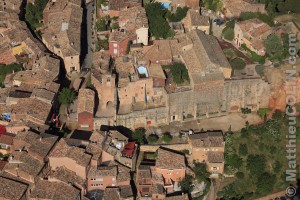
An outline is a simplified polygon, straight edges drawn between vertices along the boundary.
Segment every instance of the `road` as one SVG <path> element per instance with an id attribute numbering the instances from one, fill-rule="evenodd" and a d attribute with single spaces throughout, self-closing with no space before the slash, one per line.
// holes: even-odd
<path id="1" fill-rule="evenodd" d="M 89 69 L 92 67 L 93 53 L 92 38 L 93 18 L 93 14 L 95 10 L 95 5 L 93 1 L 87 4 L 86 5 L 87 14 L 86 18 L 87 30 L 87 53 L 84 60 L 83 64 L 82 69 Z"/>

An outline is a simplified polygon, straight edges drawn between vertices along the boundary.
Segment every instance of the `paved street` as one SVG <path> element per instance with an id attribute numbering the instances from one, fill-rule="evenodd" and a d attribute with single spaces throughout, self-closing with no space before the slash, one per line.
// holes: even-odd
<path id="1" fill-rule="evenodd" d="M 83 65 L 83 69 L 85 68 L 90 69 L 92 66 L 92 59 L 93 55 L 92 44 L 92 27 L 93 27 L 92 23 L 92 19 L 95 7 L 94 2 L 91 2 L 86 5 L 87 13 L 86 19 L 87 27 L 87 53 L 85 57 Z"/>

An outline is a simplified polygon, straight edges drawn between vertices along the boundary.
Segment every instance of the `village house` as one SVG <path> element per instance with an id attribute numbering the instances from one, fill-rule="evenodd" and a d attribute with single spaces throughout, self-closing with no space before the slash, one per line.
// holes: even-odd
<path id="1" fill-rule="evenodd" d="M 34 183 L 37 181 L 38 177 L 41 173 L 45 165 L 45 163 L 35 158 L 25 151 L 19 150 L 21 151 L 15 151 L 10 155 L 8 159 L 8 163 L 4 166 L 3 171 L 4 171 L 11 175 L 15 177 L 21 178 L 27 182 Z"/>
<path id="2" fill-rule="evenodd" d="M 21 0 L 4 0 L 0 2 L 0 9 L 1 11 L 12 12 L 19 14 L 21 9 L 21 6 L 23 1 Z"/>
<path id="3" fill-rule="evenodd" d="M 206 33 L 207 34 L 209 34 L 210 24 L 209 20 L 210 20 L 208 16 L 204 16 L 200 15 L 200 11 L 196 10 L 189 10 L 187 13 L 186 17 L 184 19 L 184 26 L 186 31 L 190 31 L 196 29 L 200 30 Z"/>
<path id="4" fill-rule="evenodd" d="M 38 198 L 41 199 L 49 200 L 58 199 L 70 199 L 79 200 L 83 199 L 81 197 L 80 190 L 79 190 L 74 187 L 73 187 L 66 183 L 58 183 L 52 182 L 45 180 L 39 180 L 35 185 L 32 190 L 29 197 L 29 200 L 34 200 Z"/>
<path id="5" fill-rule="evenodd" d="M 223 17 L 228 18 L 226 19 L 238 18 L 242 12 L 259 12 L 263 14 L 267 13 L 266 12 L 265 8 L 265 4 L 261 3 L 257 3 L 251 2 L 247 0 L 223 0 L 222 3 L 222 9 L 220 13 L 220 16 Z"/>
<path id="6" fill-rule="evenodd" d="M 51 135 L 46 133 L 37 134 L 33 132 L 29 131 L 25 131 L 17 134 L 14 138 L 13 143 L 14 141 L 13 148 L 15 150 L 20 150 L 28 152 L 29 155 L 42 162 L 45 162 L 49 159 L 47 159 L 48 154 L 52 149 L 56 143 L 58 139 L 58 136 Z"/>
<path id="7" fill-rule="evenodd" d="M 97 166 L 91 167 L 89 173 L 88 172 L 87 185 L 87 191 L 92 190 L 99 189 L 103 190 L 108 187 L 115 187 L 130 186 L 130 179 L 131 181 L 130 173 L 130 169 L 126 167 L 116 163 L 112 162 L 113 163 L 108 166 Z"/>
<path id="8" fill-rule="evenodd" d="M 112 200 L 110 199 L 119 200 L 132 200 L 134 199 L 132 190 L 130 186 L 122 186 L 124 187 L 116 188 L 117 187 L 106 188 L 104 191 L 103 200 Z"/>
<path id="9" fill-rule="evenodd" d="M 190 162 L 196 161 L 197 162 L 202 162 L 206 163 L 207 171 L 212 173 L 213 174 L 223 173 L 224 167 L 224 158 L 225 144 L 222 132 L 220 131 L 207 131 L 209 132 L 197 133 L 189 135 L 188 136 L 188 142 L 190 145 L 190 151 L 191 153 L 190 158 Z"/>
<path id="10" fill-rule="evenodd" d="M 94 131 L 89 139 L 90 143 L 88 144 L 86 148 L 86 152 L 92 155 L 91 164 L 91 166 L 96 166 L 100 165 L 101 161 L 102 151 L 103 144 L 105 141 L 105 133 L 96 131 Z"/>
<path id="11" fill-rule="evenodd" d="M 102 151 L 101 164 L 106 165 L 104 164 L 109 163 L 112 161 L 117 161 L 123 165 L 127 167 L 133 171 L 135 170 L 135 165 L 137 157 L 137 146 L 136 142 L 129 142 L 127 137 L 117 131 L 108 131 L 110 132 L 106 132 L 106 139 L 103 145 Z"/>
<path id="12" fill-rule="evenodd" d="M 0 189 L 0 199 L 5 200 L 10 200 L 14 199 L 19 200 L 27 200 L 27 193 L 28 185 L 25 184 L 18 181 L 13 180 L 5 177 L 0 177 L 1 186 Z"/>
<path id="13" fill-rule="evenodd" d="M 77 108 L 78 118 L 77 116 L 78 122 L 78 130 L 87 130 L 92 131 L 93 129 L 94 122 L 93 120 L 94 116 L 95 98 L 95 93 L 93 90 L 89 89 L 80 89 L 79 92 L 78 97 Z"/>
<path id="14" fill-rule="evenodd" d="M 185 156 L 171 150 L 163 148 L 159 148 L 157 151 L 157 156 L 156 160 L 155 165 L 152 169 L 154 173 L 162 174 L 164 182 L 164 187 L 167 193 L 171 193 L 180 190 L 178 187 L 179 182 L 185 177 L 186 167 L 185 160 Z"/>
<path id="15" fill-rule="evenodd" d="M 43 12 L 44 24 L 42 30 L 42 40 L 49 50 L 61 57 L 64 61 L 66 71 L 69 73 L 73 71 L 80 71 L 80 59 L 81 45 L 80 40 L 81 32 L 82 14 L 81 1 L 79 0 L 72 1 L 66 0 L 58 1 L 52 0 L 48 2 L 48 3 Z"/>
<path id="16" fill-rule="evenodd" d="M 12 153 L 13 149 L 12 146 L 13 148 L 13 140 L 15 135 L 11 133 L 3 132 L 4 133 L 0 133 L 0 153 L 4 155 L 11 153 Z M 5 127 L 1 125 L 0 126 L 1 131 L 4 127 L 5 130 Z"/>
<path id="17" fill-rule="evenodd" d="M 76 188 L 81 190 L 81 193 L 82 197 L 85 193 L 86 195 L 86 180 L 79 176 L 74 172 L 70 170 L 63 166 L 55 169 L 55 171 L 52 171 L 52 169 L 48 175 L 47 173 L 47 180 L 54 183 L 62 183 L 66 184 L 71 185 Z"/>
<path id="18" fill-rule="evenodd" d="M 120 15 L 120 11 L 124 9 L 135 7 L 141 7 L 142 5 L 142 1 L 138 0 L 109 0 L 107 4 L 102 4 L 101 7 L 99 14 L 100 13 L 103 15 L 108 15 L 111 17 L 117 17 Z"/>
<path id="19" fill-rule="evenodd" d="M 185 0 L 185 5 L 189 7 L 190 10 L 194 10 L 199 11 L 200 9 L 200 1 L 198 0 Z"/>
<path id="20" fill-rule="evenodd" d="M 77 147 L 74 147 L 68 146 L 64 139 L 60 139 L 60 140 L 53 149 L 50 153 L 48 157 L 49 159 L 49 164 L 52 170 L 56 171 L 56 168 L 64 166 L 66 168 L 76 173 L 76 175 L 80 176 L 81 178 L 86 179 L 88 171 L 90 167 L 91 158 L 92 156 L 86 153 L 85 154 L 85 150 Z"/>
<path id="21" fill-rule="evenodd" d="M 9 64 L 15 62 L 23 62 L 26 69 L 31 67 L 33 63 L 45 54 L 46 50 L 42 44 L 36 39 L 32 36 L 25 22 L 20 21 L 17 13 L 7 12 L 0 12 L 0 38 L 1 38 L 0 42 L 1 46 L 0 51 L 0 63 Z"/>
<path id="22" fill-rule="evenodd" d="M 120 15 L 118 19 L 119 31 L 116 30 L 111 33 L 109 37 L 109 52 L 112 57 L 116 57 L 123 56 L 127 54 L 129 42 L 134 43 L 132 44 L 141 43 L 144 45 L 148 45 L 148 21 L 144 7 L 133 7 L 124 9 L 120 11 Z"/>
<path id="23" fill-rule="evenodd" d="M 235 37 L 234 41 L 239 48 L 242 44 L 245 44 L 247 48 L 248 48 L 256 53 L 261 56 L 265 56 L 265 51 L 264 42 L 268 36 L 272 33 L 272 28 L 267 24 L 256 18 L 247 20 L 239 22 L 238 21 L 235 25 L 234 32 Z"/>

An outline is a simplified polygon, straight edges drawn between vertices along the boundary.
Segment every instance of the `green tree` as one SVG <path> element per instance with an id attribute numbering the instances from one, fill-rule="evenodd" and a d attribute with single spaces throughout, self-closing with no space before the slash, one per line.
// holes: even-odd
<path id="1" fill-rule="evenodd" d="M 274 185 L 276 181 L 276 176 L 268 173 L 267 172 L 263 172 L 258 178 L 256 184 L 256 193 L 258 193 L 260 195 L 265 195 L 269 194 L 273 191 Z"/>
<path id="2" fill-rule="evenodd" d="M 230 28 L 226 28 L 228 29 L 224 29 L 224 31 L 222 33 L 223 36 L 226 40 L 233 41 L 234 37 L 234 29 Z"/>
<path id="3" fill-rule="evenodd" d="M 215 12 L 220 11 L 222 8 L 222 1 L 220 0 L 208 0 L 204 1 L 206 2 L 205 4 L 206 8 L 207 8 Z"/>
<path id="4" fill-rule="evenodd" d="M 34 30 L 39 27 L 43 25 L 40 23 L 43 18 L 43 11 L 46 6 L 48 2 L 48 0 L 35 0 L 33 5 L 32 3 L 27 3 L 26 6 L 25 20 L 27 21 L 31 28 L 32 29 Z"/>
<path id="5" fill-rule="evenodd" d="M 171 137 L 170 133 L 166 132 L 168 133 L 164 133 L 162 137 L 162 140 L 167 143 L 171 142 L 172 140 L 172 135 Z"/>
<path id="6" fill-rule="evenodd" d="M 179 182 L 179 186 L 180 186 L 183 193 L 188 193 L 192 191 L 192 187 L 193 177 L 190 175 L 186 175 L 184 179 Z"/>
<path id="7" fill-rule="evenodd" d="M 278 3 L 277 8 L 279 12 L 284 13 L 292 12 L 295 13 L 300 13 L 299 1 L 297 0 L 284 0 L 284 1 L 282 0 L 282 1 Z"/>
<path id="8" fill-rule="evenodd" d="M 154 134 L 150 134 L 147 138 L 147 140 L 149 143 L 153 143 L 157 142 L 159 138 L 158 135 Z"/>
<path id="9" fill-rule="evenodd" d="M 245 156 L 249 153 L 248 152 L 247 144 L 240 144 L 239 147 L 239 154 Z"/>
<path id="10" fill-rule="evenodd" d="M 166 15 L 166 16 L 170 22 L 178 22 L 182 20 L 186 15 L 188 11 L 189 8 L 187 7 L 177 7 L 177 9 L 175 13 L 171 13 L 169 10 Z"/>
<path id="11" fill-rule="evenodd" d="M 136 141 L 140 144 L 144 144 L 146 140 L 145 137 L 145 131 L 147 131 L 143 128 L 139 128 L 135 130 L 132 135 L 132 139 Z"/>
<path id="12" fill-rule="evenodd" d="M 244 69 L 246 65 L 245 61 L 241 58 L 238 57 L 232 60 L 230 60 L 230 64 L 232 68 L 232 69 L 236 70 L 240 70 Z"/>
<path id="13" fill-rule="evenodd" d="M 145 5 L 145 8 L 149 23 L 149 28 L 151 35 L 152 36 L 158 39 L 160 38 L 164 38 L 165 39 L 173 35 L 171 28 L 166 20 L 165 16 L 167 12 L 167 10 L 165 9 L 163 9 L 162 5 L 158 2 L 154 2 L 156 3 L 150 3 Z"/>
<path id="14" fill-rule="evenodd" d="M 245 175 L 244 174 L 243 172 L 238 172 L 234 175 L 239 179 L 243 179 Z"/>
<path id="15" fill-rule="evenodd" d="M 243 160 L 236 154 L 229 154 L 225 152 L 225 163 L 237 169 L 238 169 L 242 166 L 243 162 Z"/>
<path id="16" fill-rule="evenodd" d="M 264 45 L 266 49 L 266 53 L 270 55 L 272 57 L 280 56 L 284 51 L 284 47 L 281 38 L 274 34 L 270 34 L 265 41 Z"/>
<path id="17" fill-rule="evenodd" d="M 247 161 L 247 168 L 253 176 L 258 177 L 263 173 L 266 168 L 266 160 L 264 156 L 262 155 L 254 155 L 252 154 L 248 156 Z"/>
<path id="18" fill-rule="evenodd" d="M 96 31 L 104 31 L 108 30 L 108 21 L 107 17 L 102 17 L 98 19 L 97 20 L 95 26 Z"/>
<path id="19" fill-rule="evenodd" d="M 61 104 L 66 105 L 70 105 L 75 100 L 76 96 L 74 91 L 68 88 L 63 88 L 61 92 L 59 94 L 58 99 Z"/>
<path id="20" fill-rule="evenodd" d="M 283 112 L 277 109 L 276 109 L 272 116 L 272 119 L 277 120 L 277 121 L 282 120 L 284 115 Z"/>

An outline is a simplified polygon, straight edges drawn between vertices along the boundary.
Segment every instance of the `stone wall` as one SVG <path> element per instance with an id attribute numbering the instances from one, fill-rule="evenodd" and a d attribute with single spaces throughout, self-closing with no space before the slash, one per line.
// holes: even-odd
<path id="1" fill-rule="evenodd" d="M 140 147 L 140 151 L 147 152 L 153 152 L 158 151 L 156 150 L 160 147 L 163 147 L 174 150 L 179 151 L 185 150 L 189 150 L 190 149 L 190 145 L 188 144 L 171 144 L 169 145 L 141 145 Z"/>
<path id="2" fill-rule="evenodd" d="M 169 118 L 168 107 L 158 107 L 160 108 L 156 108 L 138 111 L 134 111 L 130 113 L 122 115 L 117 115 L 116 120 L 116 125 L 120 126 L 124 126 L 129 128 L 133 128 L 152 126 L 156 126 L 169 124 Z"/>

